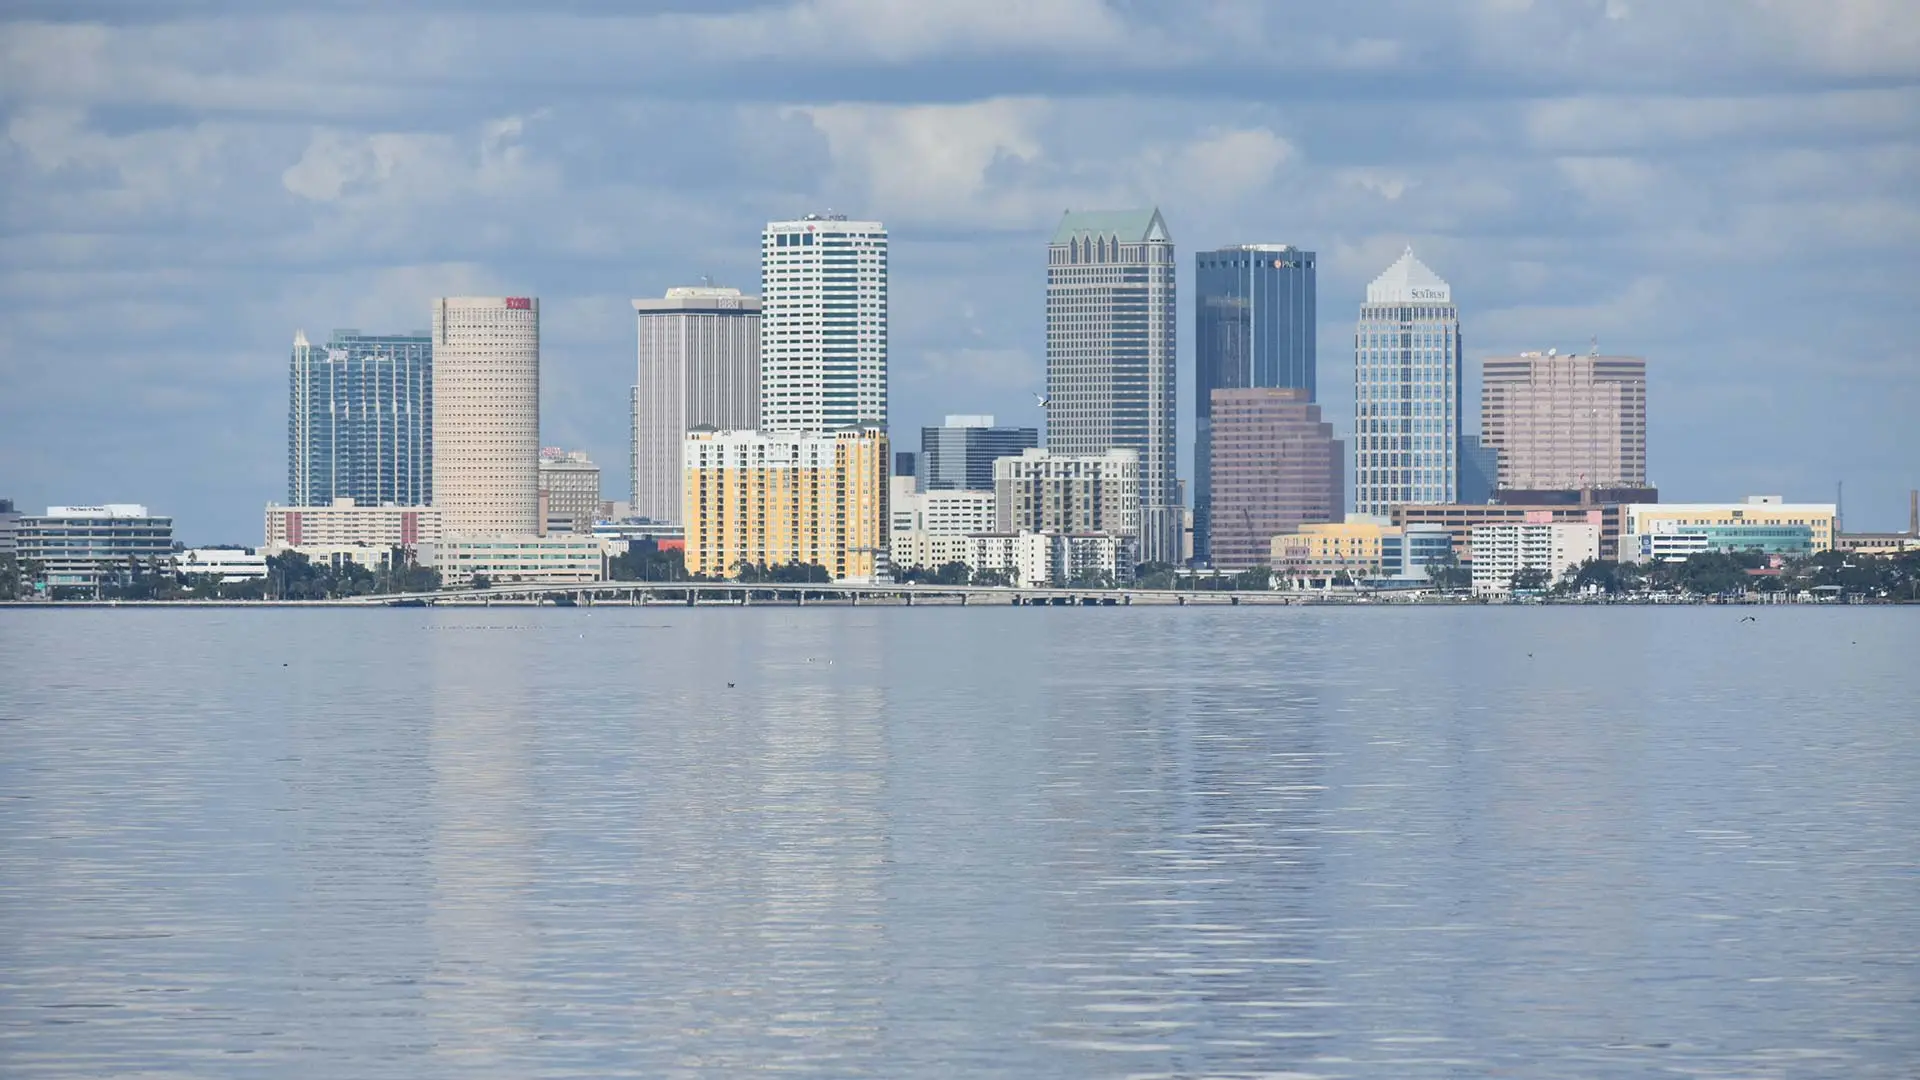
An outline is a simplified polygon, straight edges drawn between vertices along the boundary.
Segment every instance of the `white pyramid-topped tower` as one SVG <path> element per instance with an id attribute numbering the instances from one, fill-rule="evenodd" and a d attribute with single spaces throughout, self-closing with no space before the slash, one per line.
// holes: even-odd
<path id="1" fill-rule="evenodd" d="M 1450 285 L 1416 257 L 1409 245 L 1398 260 L 1372 281 L 1367 290 L 1367 303 L 1451 302 Z"/>

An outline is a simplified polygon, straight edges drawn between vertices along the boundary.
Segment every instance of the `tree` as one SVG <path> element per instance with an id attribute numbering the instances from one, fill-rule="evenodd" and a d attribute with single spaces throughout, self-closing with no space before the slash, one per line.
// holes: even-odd
<path id="1" fill-rule="evenodd" d="M 971 576 L 970 567 L 964 562 L 955 560 L 944 563 L 933 572 L 931 580 L 933 584 L 944 586 L 963 586 L 969 583 Z"/>
<path id="2" fill-rule="evenodd" d="M 0 554 L 0 601 L 12 601 L 18 599 L 22 592 L 21 570 L 16 557 L 13 553 Z"/>
<path id="3" fill-rule="evenodd" d="M 1623 591 L 1621 568 L 1617 562 L 1600 559 L 1590 559 L 1582 563 L 1562 581 L 1561 587 L 1568 591 L 1578 593 L 1591 590 L 1613 595 Z"/>
<path id="4" fill-rule="evenodd" d="M 1471 588 L 1472 576 L 1470 568 L 1462 567 L 1456 554 L 1450 550 L 1444 561 L 1427 564 L 1427 578 L 1437 590 L 1443 592 L 1463 592 Z"/>
<path id="5" fill-rule="evenodd" d="M 1176 579 L 1176 569 L 1171 563 L 1157 561 L 1139 564 L 1135 571 L 1135 582 L 1138 587 L 1144 589 L 1170 589 L 1175 587 Z"/>
<path id="6" fill-rule="evenodd" d="M 971 583 L 976 586 L 995 587 L 1005 587 L 1012 585 L 1011 576 L 1007 571 L 998 569 L 981 569 L 973 571 Z"/>
<path id="7" fill-rule="evenodd" d="M 1550 583 L 1551 579 L 1547 570 L 1537 567 L 1522 567 L 1515 572 L 1510 580 L 1509 589 L 1513 592 L 1538 592 L 1544 590 Z"/>
<path id="8" fill-rule="evenodd" d="M 656 540 L 650 538 L 631 542 L 627 551 L 611 560 L 610 572 L 613 580 L 650 581 L 688 581 L 683 548 L 661 549 Z"/>
<path id="9" fill-rule="evenodd" d="M 1069 583 L 1072 588 L 1104 589 L 1112 587 L 1112 573 L 1106 570 L 1095 568 L 1078 571 Z"/>

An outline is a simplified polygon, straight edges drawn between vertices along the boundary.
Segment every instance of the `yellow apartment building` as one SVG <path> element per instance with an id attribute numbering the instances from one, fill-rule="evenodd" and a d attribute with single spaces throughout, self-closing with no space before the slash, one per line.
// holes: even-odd
<path id="1" fill-rule="evenodd" d="M 1402 530 L 1375 516 L 1350 513 L 1343 522 L 1305 524 L 1293 533 L 1276 536 L 1271 541 L 1271 565 L 1277 572 L 1296 576 L 1327 577 L 1344 570 L 1356 579 L 1378 577 L 1382 574 L 1384 541 L 1389 537 L 1400 538 Z"/>
<path id="2" fill-rule="evenodd" d="M 692 430 L 685 438 L 683 494 L 686 568 L 691 574 L 734 578 L 744 564 L 785 565 L 805 562 L 825 567 L 836 581 L 873 582 L 884 568 L 889 526 L 887 499 L 891 459 L 887 433 L 880 427 L 855 427 L 825 433 Z"/>

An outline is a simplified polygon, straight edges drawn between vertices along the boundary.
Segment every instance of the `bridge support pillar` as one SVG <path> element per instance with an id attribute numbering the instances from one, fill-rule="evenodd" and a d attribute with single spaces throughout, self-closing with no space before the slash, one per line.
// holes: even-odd
<path id="1" fill-rule="evenodd" d="M 906 602 L 906 606 L 914 606 L 914 595 L 910 592 L 905 595 Z"/>

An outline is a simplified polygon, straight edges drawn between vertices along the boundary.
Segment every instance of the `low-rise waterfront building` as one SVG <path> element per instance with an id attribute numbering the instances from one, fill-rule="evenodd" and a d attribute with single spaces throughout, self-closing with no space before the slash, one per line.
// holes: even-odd
<path id="1" fill-rule="evenodd" d="M 455 588 L 472 585 L 475 578 L 483 577 L 491 584 L 526 583 L 580 583 L 606 579 L 610 545 L 591 535 L 564 534 L 552 536 L 459 536 L 419 544 L 417 557 L 419 564 L 439 571 L 442 587 Z"/>
<path id="2" fill-rule="evenodd" d="M 1779 495 L 1755 495 L 1737 503 L 1633 503 L 1622 508 L 1622 539 L 1618 558 L 1624 561 L 1637 560 L 1657 546 L 1652 536 L 1673 537 L 1695 534 L 1678 530 L 1723 530 L 1719 534 L 1725 542 L 1736 543 L 1741 534 L 1758 543 L 1780 543 L 1789 539 L 1784 535 L 1762 539 L 1755 527 L 1777 529 L 1803 526 L 1809 533 L 1807 550 L 1815 552 L 1833 549 L 1837 506 L 1832 503 L 1788 503 Z"/>
<path id="3" fill-rule="evenodd" d="M 1394 588 L 1417 586 L 1428 579 L 1428 567 L 1449 563 L 1452 551 L 1451 534 L 1443 527 L 1435 525 L 1397 526 L 1376 515 L 1349 514 L 1340 522 L 1304 524 L 1293 532 L 1272 538 L 1268 564 L 1278 573 L 1304 588 L 1319 588 L 1342 579 L 1351 584 Z"/>
<path id="4" fill-rule="evenodd" d="M 1813 552 L 1813 528 L 1807 525 L 1747 524 L 1731 525 L 1688 525 L 1665 521 L 1654 521 L 1648 532 L 1629 534 L 1621 554 L 1621 562 L 1683 562 L 1692 555 L 1707 553 L 1754 553 L 1803 558 Z"/>
<path id="5" fill-rule="evenodd" d="M 177 572 L 183 575 L 208 575 L 217 577 L 222 583 L 264 578 L 268 576 L 267 555 L 264 551 L 234 548 L 197 548 L 178 552 L 175 563 Z"/>
<path id="6" fill-rule="evenodd" d="M 686 437 L 684 514 L 687 570 L 694 575 L 735 576 L 744 565 L 814 564 L 826 568 L 836 582 L 884 581 L 887 569 L 889 473 L 892 457 L 884 429 L 864 426 L 827 433 L 695 430 Z"/>
<path id="7" fill-rule="evenodd" d="M 283 506 L 269 503 L 265 511 L 265 545 L 269 547 L 298 547 L 308 545 L 363 545 L 412 548 L 421 543 L 435 541 L 441 538 L 441 515 L 435 508 L 424 506 L 361 506 L 350 498 L 340 498 L 325 506 Z"/>
<path id="8" fill-rule="evenodd" d="M 684 547 L 684 526 L 673 522 L 653 521 L 642 518 L 628 518 L 623 520 L 604 520 L 594 524 L 593 535 L 611 544 L 616 555 L 630 550 L 633 544 L 650 542 L 662 550 Z"/>
<path id="9" fill-rule="evenodd" d="M 1270 543 L 1270 565 L 1275 571 L 1304 584 L 1325 583 L 1343 576 L 1353 582 L 1381 577 L 1384 572 L 1384 540 L 1396 530 L 1387 519 L 1375 515 L 1349 514 L 1340 522 L 1303 524 L 1297 531 L 1275 536 Z"/>
<path id="10" fill-rule="evenodd" d="M 996 520 L 996 495 L 992 490 L 942 490 L 912 491 L 913 477 L 894 477 L 890 506 L 891 531 L 922 531 L 937 535 L 964 535 L 994 531 Z"/>
<path id="11" fill-rule="evenodd" d="M 412 562 L 424 565 L 408 549 L 390 545 L 368 544 L 304 544 L 299 546 L 271 545 L 260 550 L 267 557 L 280 557 L 291 554 L 298 554 L 314 565 L 323 565 L 339 570 L 351 563 L 376 573 L 389 570 L 397 557 L 403 565 Z"/>
<path id="12" fill-rule="evenodd" d="M 85 506 L 52 506 L 42 515 L 22 515 L 16 523 L 16 556 L 22 564 L 33 563 L 38 569 L 35 583 L 49 587 L 75 587 L 95 590 L 138 567 L 145 571 L 171 569 L 174 555 L 172 517 L 152 514 L 146 506 L 137 504 L 104 504 Z"/>
<path id="13" fill-rule="evenodd" d="M 1411 505 L 1393 507 L 1392 522 L 1403 527 L 1418 525 L 1436 525 L 1444 527 L 1451 537 L 1456 557 L 1463 563 L 1473 561 L 1472 530 L 1480 525 L 1525 522 L 1530 515 L 1547 514 L 1550 520 L 1577 523 L 1591 523 L 1596 512 L 1601 530 L 1601 558 L 1611 560 L 1619 558 L 1623 508 L 1617 504 L 1588 504 L 1576 502 Z"/>
<path id="14" fill-rule="evenodd" d="M 1539 571 L 1548 586 L 1585 562 L 1600 558 L 1600 526 L 1597 521 L 1580 523 L 1552 520 L 1548 514 L 1538 513 L 1528 520 L 1480 525 L 1473 529 L 1472 547 L 1475 553 L 1472 570 L 1472 589 L 1475 595 L 1502 595 L 1512 591 L 1514 578 L 1524 570 Z"/>
<path id="15" fill-rule="evenodd" d="M 1133 583 L 1138 550 L 1138 538 L 1100 533 L 1068 534 L 1064 533 L 1000 532 L 970 536 L 971 549 L 968 564 L 973 573 L 998 573 L 1011 585 L 1028 588 L 1051 587 L 1126 587 Z"/>

